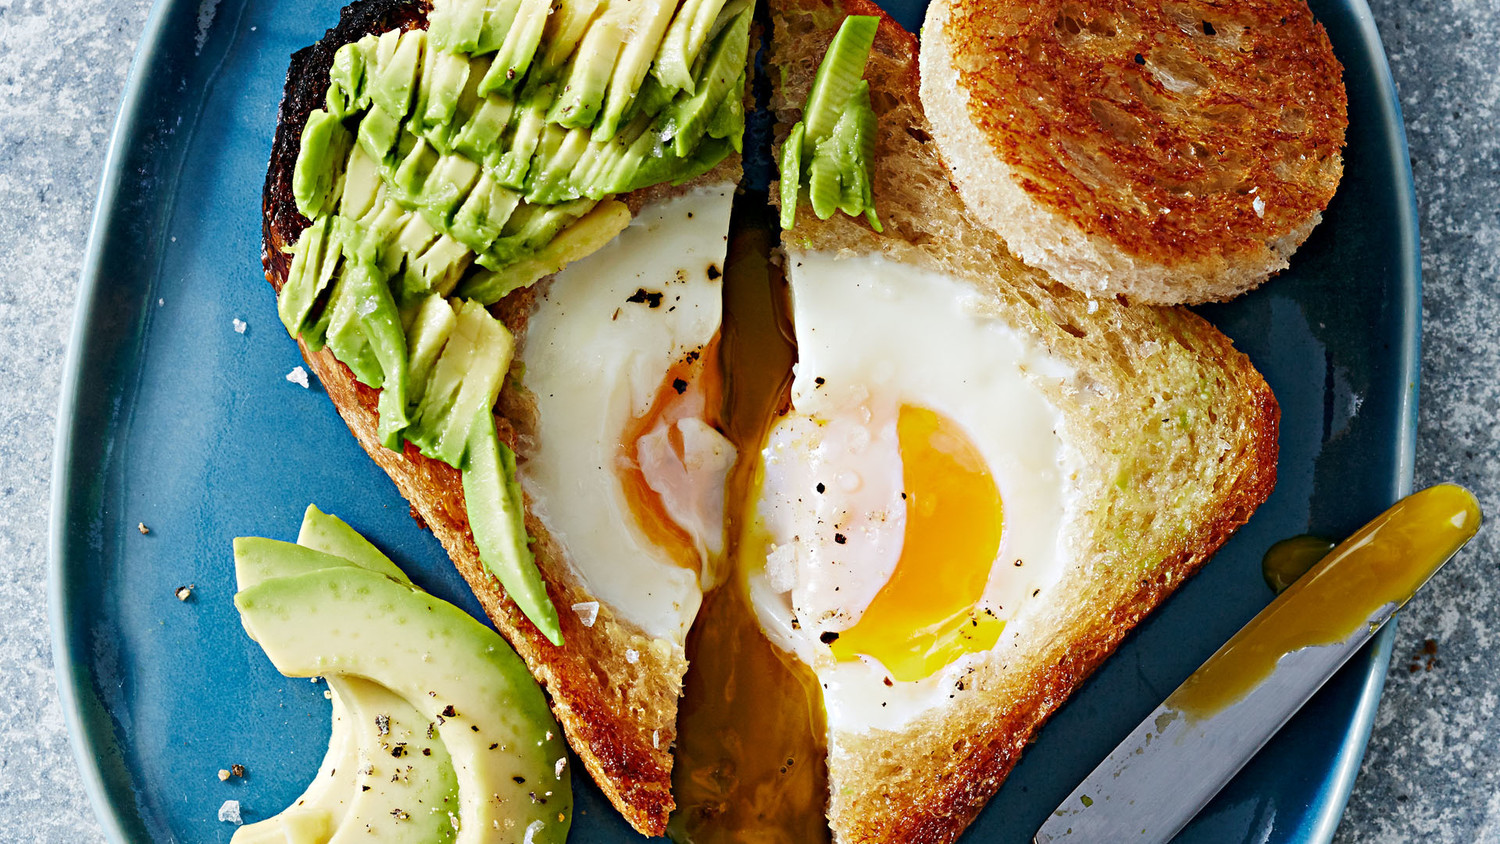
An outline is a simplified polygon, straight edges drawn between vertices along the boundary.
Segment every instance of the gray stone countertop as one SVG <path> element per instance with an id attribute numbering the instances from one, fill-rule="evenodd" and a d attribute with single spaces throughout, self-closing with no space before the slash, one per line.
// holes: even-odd
<path id="1" fill-rule="evenodd" d="M 86 842 L 101 838 L 78 780 L 53 678 L 45 597 L 50 460 L 58 392 L 86 236 L 104 156 L 133 50 L 150 6 L 146 0 L 0 0 L 0 263 L 10 274 L 0 285 L 0 520 L 0 813 L 7 841 Z M 1495 0 L 1372 0 L 1374 15 L 1385 42 L 1404 109 L 1421 214 L 1424 330 L 1416 486 L 1452 479 L 1474 488 L 1488 513 L 1500 513 L 1500 185 L 1500 135 L 1495 128 L 1500 96 L 1500 3 Z M 1494 656 L 1500 641 L 1500 539 L 1491 527 L 1405 611 L 1371 743 L 1337 838 L 1338 842 L 1500 842 L 1500 677 Z"/>

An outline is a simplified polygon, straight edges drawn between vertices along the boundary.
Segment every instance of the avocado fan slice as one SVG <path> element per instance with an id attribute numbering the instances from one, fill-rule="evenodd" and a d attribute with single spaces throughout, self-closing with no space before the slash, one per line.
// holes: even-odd
<path id="1" fill-rule="evenodd" d="M 565 771 L 566 748 L 542 692 L 519 659 L 495 632 L 452 605 L 372 572 L 345 566 L 270 579 L 237 593 L 235 600 L 245 627 L 282 674 L 307 677 L 346 674 L 379 683 L 407 700 L 435 729 L 452 758 L 459 785 L 459 843 L 486 841 L 489 830 L 523 829 L 534 844 L 564 841 L 572 814 L 572 788 Z"/>

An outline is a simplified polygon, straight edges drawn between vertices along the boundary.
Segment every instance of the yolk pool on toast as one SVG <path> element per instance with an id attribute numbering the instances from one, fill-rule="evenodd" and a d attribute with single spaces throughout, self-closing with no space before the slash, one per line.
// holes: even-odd
<path id="1" fill-rule="evenodd" d="M 907 406 L 900 409 L 897 425 L 903 471 L 906 526 L 901 555 L 894 571 L 856 624 L 832 642 L 832 652 L 841 660 L 867 655 L 878 659 L 897 681 L 913 681 L 928 676 L 966 652 L 989 650 L 994 645 L 1005 625 L 992 611 L 975 610 L 988 582 L 1000 546 L 1003 517 L 1001 496 L 978 450 L 956 424 L 931 410 Z"/>

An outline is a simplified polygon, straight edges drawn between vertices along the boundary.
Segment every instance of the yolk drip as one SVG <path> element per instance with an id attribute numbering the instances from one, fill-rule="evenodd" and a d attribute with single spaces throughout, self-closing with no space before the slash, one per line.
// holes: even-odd
<path id="1" fill-rule="evenodd" d="M 906 501 L 906 527 L 901 555 L 892 574 L 856 624 L 831 644 L 836 658 L 848 660 L 864 654 L 879 660 L 897 681 L 915 681 L 929 676 L 964 654 L 993 648 L 1005 624 L 989 610 L 977 608 L 999 551 L 1003 522 L 1002 498 L 981 454 L 956 423 L 926 408 L 902 407 L 897 425 Z"/>
<path id="2" fill-rule="evenodd" d="M 722 358 L 727 375 L 724 431 L 738 447 L 740 457 L 728 483 L 729 557 L 735 569 L 724 584 L 708 594 L 687 642 L 689 667 L 681 703 L 673 792 L 678 806 L 668 831 L 674 841 L 695 844 L 825 844 L 831 839 L 825 815 L 829 800 L 821 691 L 810 669 L 766 639 L 746 591 L 744 570 L 763 561 L 762 545 L 747 536 L 754 511 L 755 474 L 770 425 L 788 405 L 793 351 L 785 285 L 778 268 L 767 260 L 774 242 L 774 219 L 755 198 L 734 211 L 742 224 L 748 207 L 752 224 L 735 226 L 726 262 Z"/>
<path id="3" fill-rule="evenodd" d="M 671 516 L 661 496 L 648 482 L 638 459 L 638 444 L 642 437 L 662 425 L 666 426 L 668 440 L 678 460 L 683 460 L 684 445 L 675 423 L 685 418 L 698 417 L 711 426 L 717 426 L 721 403 L 722 376 L 717 365 L 708 365 L 717 359 L 717 338 L 702 350 L 687 354 L 668 370 L 651 404 L 644 413 L 632 419 L 621 433 L 620 453 L 627 456 L 617 464 L 617 473 L 634 518 L 646 538 L 679 565 L 696 570 L 701 566 L 699 551 L 690 533 Z"/>

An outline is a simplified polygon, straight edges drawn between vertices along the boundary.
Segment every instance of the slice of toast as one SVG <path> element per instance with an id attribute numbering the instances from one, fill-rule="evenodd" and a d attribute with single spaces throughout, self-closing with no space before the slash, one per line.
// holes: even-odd
<path id="1" fill-rule="evenodd" d="M 1081 516 L 1068 536 L 1072 562 L 1045 596 L 1033 599 L 1012 622 L 1018 637 L 1002 657 L 992 650 L 956 688 L 953 698 L 895 730 L 835 728 L 829 734 L 830 826 L 838 842 L 951 842 L 959 836 L 999 787 L 1038 728 L 1144 617 L 1208 559 L 1269 495 L 1275 481 L 1279 408 L 1264 380 L 1220 332 L 1188 310 L 1122 304 L 1112 299 L 1094 301 L 1020 262 L 993 232 L 976 222 L 951 184 L 918 98 L 917 41 L 867 0 L 773 0 L 770 64 L 785 74 L 772 98 L 781 137 L 795 124 L 825 50 L 845 14 L 879 15 L 882 19 L 865 74 L 878 120 L 873 192 L 884 234 L 842 213 L 820 221 L 804 206 L 782 241 L 795 292 L 798 254 L 875 255 L 961 279 L 974 287 L 979 309 L 1007 323 L 1077 374 L 1067 385 L 1045 388 L 1073 447 L 1086 458 L 1072 485 Z"/>
<path id="2" fill-rule="evenodd" d="M 479 558 L 466 511 L 460 473 L 451 466 L 423 455 L 409 442 L 402 453 L 382 448 L 377 433 L 377 391 L 362 384 L 327 348 L 314 353 L 299 341 L 305 358 L 361 445 L 391 477 L 419 520 L 436 535 L 494 623 L 546 689 L 569 742 L 612 803 L 636 829 L 647 835 L 661 834 L 674 804 L 670 788 L 678 699 L 687 663 L 682 644 L 650 636 L 605 605 L 587 623 L 568 607 L 593 600 L 578 572 L 527 502 L 526 527 L 551 600 L 559 610 L 564 646 L 554 647 L 523 614 Z M 286 251 L 310 222 L 298 212 L 291 187 L 302 131 L 311 110 L 322 106 L 335 50 L 368 34 L 425 27 L 430 5 L 424 0 L 361 0 L 343 9 L 340 21 L 321 41 L 292 55 L 263 196 L 263 261 L 267 279 L 278 292 L 287 279 L 292 256 Z M 732 155 L 705 175 L 678 187 L 657 186 L 620 197 L 633 212 L 700 186 L 739 182 L 741 171 L 738 155 Z M 535 408 L 525 394 L 503 390 L 495 418 L 499 437 L 526 459 L 516 428 L 534 424 Z M 534 287 L 514 292 L 491 310 L 521 339 L 537 295 Z M 514 381 L 522 364 L 518 360 L 511 373 Z"/>
<path id="3" fill-rule="evenodd" d="M 927 11 L 921 55 L 922 101 L 953 178 L 976 219 L 995 230 L 1022 260 L 1085 292 L 1156 304 L 1191 304 L 1233 298 L 1287 267 L 1289 257 L 1316 225 L 1340 181 L 1347 109 L 1341 66 L 1304 0 L 1251 0 L 1229 4 L 1196 2 L 934 0 Z"/>

